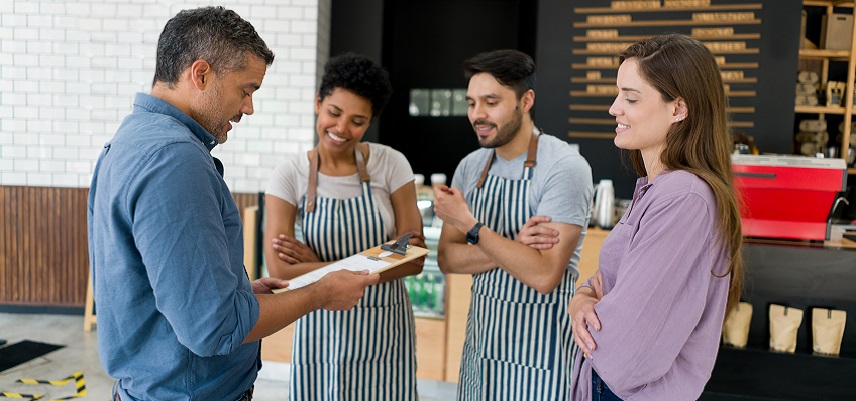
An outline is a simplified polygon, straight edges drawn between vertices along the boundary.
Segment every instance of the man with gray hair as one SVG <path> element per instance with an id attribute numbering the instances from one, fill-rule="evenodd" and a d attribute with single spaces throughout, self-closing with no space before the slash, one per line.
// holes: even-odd
<path id="1" fill-rule="evenodd" d="M 99 157 L 91 184 L 88 205 L 90 261 L 98 319 L 98 348 L 105 371 L 116 379 L 113 400 L 249 400 L 260 363 L 260 339 L 277 331 L 314 309 L 345 310 L 352 308 L 362 296 L 365 287 L 378 282 L 378 275 L 343 271 L 331 273 L 312 285 L 275 295 L 270 290 L 288 286 L 286 281 L 267 277 L 250 283 L 243 265 L 243 236 L 239 211 L 223 178 L 223 164 L 209 153 L 217 144 L 225 142 L 233 124 L 253 113 L 253 98 L 275 56 L 250 24 L 232 11 L 217 6 L 182 11 L 167 23 L 158 41 L 155 77 L 151 94 L 137 93 L 132 114 L 128 115 Z"/>

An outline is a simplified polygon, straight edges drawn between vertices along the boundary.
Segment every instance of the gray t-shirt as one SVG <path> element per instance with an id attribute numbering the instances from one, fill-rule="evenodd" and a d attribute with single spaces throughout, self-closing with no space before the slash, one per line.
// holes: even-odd
<path id="1" fill-rule="evenodd" d="M 539 136 L 536 164 L 532 172 L 530 191 L 530 204 L 533 216 L 540 215 L 549 216 L 552 222 L 578 225 L 582 227 L 580 239 L 569 263 L 568 267 L 578 271 L 577 267 L 583 240 L 591 213 L 593 186 L 591 167 L 575 148 L 553 136 L 544 134 Z M 467 201 L 471 198 L 478 180 L 489 158 L 493 153 L 493 149 L 481 148 L 469 154 L 459 164 L 452 179 L 452 186 L 459 188 Z M 499 156 L 495 156 L 488 174 L 504 178 L 518 180 L 523 178 L 524 163 L 528 154 L 524 153 L 513 160 L 506 160 Z"/>
<path id="2" fill-rule="evenodd" d="M 393 211 L 390 195 L 415 178 L 411 167 L 403 154 L 389 146 L 367 142 L 369 146 L 369 157 L 366 169 L 371 179 L 370 185 L 372 196 L 379 208 L 387 233 L 391 238 L 396 237 L 394 209 Z M 297 222 L 300 222 L 303 203 L 308 187 L 309 161 L 306 153 L 299 153 L 290 157 L 276 168 L 272 174 L 266 190 L 266 194 L 278 197 L 298 208 Z M 361 186 L 358 173 L 347 176 L 329 176 L 319 172 L 316 191 L 318 197 L 341 199 L 347 199 L 360 196 Z"/>

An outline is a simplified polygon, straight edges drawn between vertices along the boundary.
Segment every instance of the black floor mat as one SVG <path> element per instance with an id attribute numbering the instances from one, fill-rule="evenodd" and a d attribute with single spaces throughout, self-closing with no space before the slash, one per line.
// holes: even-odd
<path id="1" fill-rule="evenodd" d="M 0 372 L 4 371 L 36 358 L 64 347 L 63 345 L 56 345 L 25 340 L 20 342 L 16 343 L 0 348 Z"/>

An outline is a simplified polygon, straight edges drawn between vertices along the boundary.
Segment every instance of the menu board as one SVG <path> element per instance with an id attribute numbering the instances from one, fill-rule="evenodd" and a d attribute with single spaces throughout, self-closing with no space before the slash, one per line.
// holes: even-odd
<path id="1" fill-rule="evenodd" d="M 618 93 L 615 83 L 619 60 L 617 54 L 631 44 L 646 38 L 667 33 L 683 34 L 698 40 L 710 49 L 717 61 L 728 100 L 729 128 L 753 136 L 763 150 L 773 152 L 790 152 L 793 117 L 793 84 L 796 72 L 801 0 L 762 1 L 758 0 L 579 0 L 575 1 L 541 0 L 539 12 L 539 35 L 536 61 L 539 73 L 535 116 L 546 131 L 580 145 L 580 150 L 592 165 L 595 181 L 602 178 L 619 179 L 624 175 L 631 188 L 616 187 L 617 194 L 629 195 L 635 175 L 623 166 L 613 143 L 615 120 L 607 111 Z M 592 160 L 608 156 L 608 161 Z"/>

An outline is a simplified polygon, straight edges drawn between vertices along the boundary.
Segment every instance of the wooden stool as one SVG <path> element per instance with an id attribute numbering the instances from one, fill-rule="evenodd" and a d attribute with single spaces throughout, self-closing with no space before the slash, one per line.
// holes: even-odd
<path id="1" fill-rule="evenodd" d="M 85 301 L 84 324 L 84 332 L 90 332 L 92 328 L 96 323 L 96 317 L 94 313 L 94 304 L 93 287 L 91 273 L 87 278 L 87 291 Z"/>

